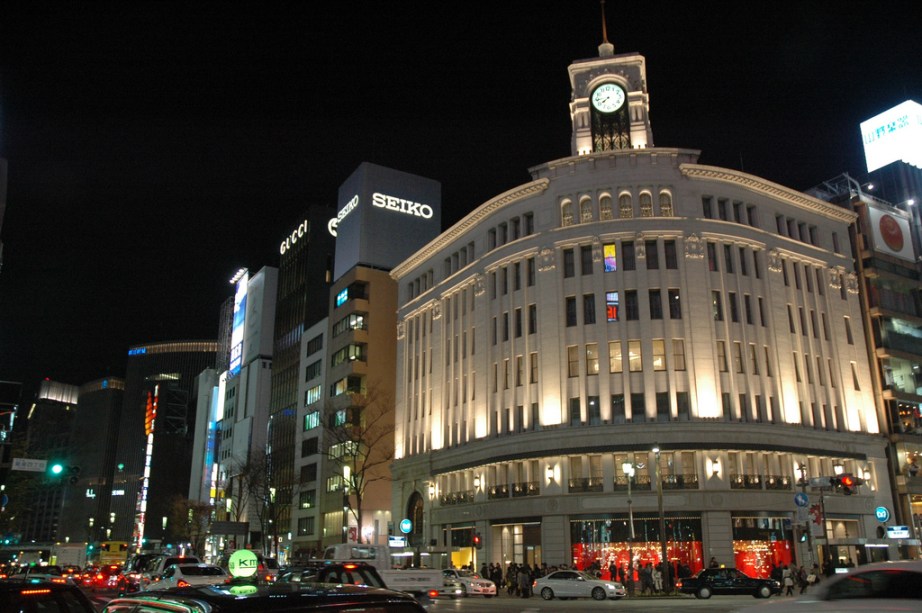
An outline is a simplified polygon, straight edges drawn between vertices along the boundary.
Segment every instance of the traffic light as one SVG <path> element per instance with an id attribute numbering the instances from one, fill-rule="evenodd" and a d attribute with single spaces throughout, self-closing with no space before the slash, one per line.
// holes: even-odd
<path id="1" fill-rule="evenodd" d="M 69 476 L 69 480 L 68 478 L 70 484 L 75 484 L 79 481 L 80 467 L 78 466 L 71 466 L 68 470 Z"/>
<path id="2" fill-rule="evenodd" d="M 844 495 L 851 495 L 857 492 L 857 487 L 865 483 L 864 479 L 857 477 L 850 473 L 843 473 L 831 479 L 837 490 L 841 490 Z"/>
<path id="3" fill-rule="evenodd" d="M 481 535 L 478 533 L 474 532 L 473 535 L 472 540 L 473 538 L 473 544 L 476 549 L 481 549 L 482 547 L 482 542 Z"/>
<path id="4" fill-rule="evenodd" d="M 49 471 L 51 475 L 56 476 L 61 475 L 64 471 L 64 465 L 59 462 L 53 462 L 49 467 Z"/>

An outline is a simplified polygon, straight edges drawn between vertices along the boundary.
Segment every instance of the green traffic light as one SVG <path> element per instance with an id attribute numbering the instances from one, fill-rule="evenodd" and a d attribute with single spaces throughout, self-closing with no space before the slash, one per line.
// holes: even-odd
<path id="1" fill-rule="evenodd" d="M 58 463 L 57 464 L 53 464 L 50 469 L 52 473 L 53 474 L 57 475 L 62 473 L 64 469 L 63 465 Z"/>

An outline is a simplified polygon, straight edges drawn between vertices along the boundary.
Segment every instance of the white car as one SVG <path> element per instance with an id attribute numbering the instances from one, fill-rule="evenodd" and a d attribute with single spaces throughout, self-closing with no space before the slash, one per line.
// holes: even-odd
<path id="1" fill-rule="evenodd" d="M 856 612 L 879 613 L 883 611 L 922 611 L 922 560 L 875 563 L 849 569 L 847 573 L 820 578 L 820 582 L 809 587 L 806 594 L 795 599 L 786 599 L 746 608 L 739 611 L 764 613 L 833 612 Z"/>
<path id="2" fill-rule="evenodd" d="M 160 579 L 149 584 L 146 589 L 150 591 L 157 590 L 163 590 L 175 587 L 185 587 L 201 585 L 225 584 L 230 578 L 226 571 L 217 566 L 200 563 L 196 564 L 175 564 L 166 568 L 162 574 Z"/>
<path id="3" fill-rule="evenodd" d="M 477 573 L 467 570 L 448 569 L 443 571 L 443 577 L 446 585 L 451 583 L 460 584 L 464 591 L 463 596 L 480 595 L 489 598 L 497 595 L 497 589 L 495 583 L 488 579 L 483 578 Z"/>
<path id="4" fill-rule="evenodd" d="M 618 599 L 623 598 L 627 593 L 621 582 L 601 580 L 590 574 L 575 570 L 559 570 L 537 579 L 533 583 L 533 592 L 540 595 L 544 600 L 550 600 L 556 597 L 561 599 L 585 597 L 590 597 L 595 600 Z"/>

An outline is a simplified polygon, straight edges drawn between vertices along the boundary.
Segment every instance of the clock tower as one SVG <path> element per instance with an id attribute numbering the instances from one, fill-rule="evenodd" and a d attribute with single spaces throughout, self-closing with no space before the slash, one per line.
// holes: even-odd
<path id="1" fill-rule="evenodd" d="M 634 53 L 614 55 L 614 47 L 607 39 L 607 34 L 603 14 L 603 41 L 599 48 L 599 57 L 574 61 L 568 68 L 571 87 L 570 113 L 572 124 L 571 155 L 582 155 L 604 151 L 653 147 L 652 132 L 649 119 L 649 96 L 647 92 L 645 61 L 644 56 Z"/>

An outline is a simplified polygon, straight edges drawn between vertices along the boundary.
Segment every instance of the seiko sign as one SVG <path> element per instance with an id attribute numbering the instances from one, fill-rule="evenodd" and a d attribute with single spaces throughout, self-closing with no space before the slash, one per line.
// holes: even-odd
<path id="1" fill-rule="evenodd" d="M 376 192 L 372 197 L 372 202 L 373 206 L 403 213 L 428 219 L 433 216 L 433 209 L 430 205 L 410 201 Z"/>
<path id="2" fill-rule="evenodd" d="M 359 196 L 355 195 L 338 213 L 336 217 L 329 220 L 328 225 L 328 231 L 333 237 L 337 236 L 337 228 L 340 222 L 353 210 L 359 205 Z"/>
<path id="3" fill-rule="evenodd" d="M 309 231 L 309 221 L 305 220 L 300 224 L 284 239 L 280 245 L 280 254 L 285 254 L 288 249 L 293 245 Z"/>

